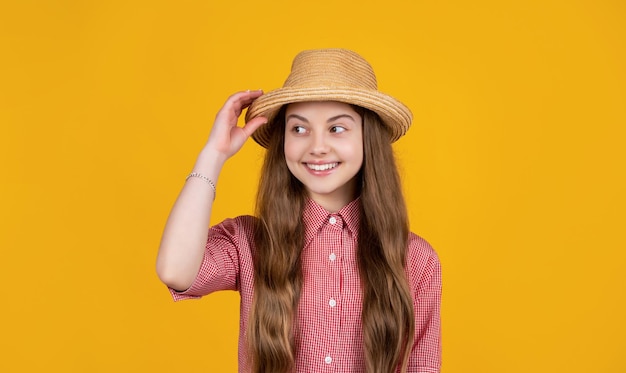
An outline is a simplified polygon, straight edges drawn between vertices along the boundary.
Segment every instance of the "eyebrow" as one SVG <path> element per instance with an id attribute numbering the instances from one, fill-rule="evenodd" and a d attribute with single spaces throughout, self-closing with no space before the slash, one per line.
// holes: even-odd
<path id="1" fill-rule="evenodd" d="M 341 118 L 348 118 L 352 120 L 353 122 L 357 122 L 355 120 L 351 115 L 347 114 L 339 114 L 339 115 L 332 117 L 327 120 L 327 123 L 329 123 L 337 120 Z M 291 114 L 286 117 L 286 122 L 290 120 L 288 119 L 294 118 L 298 119 L 306 123 L 309 123 L 308 119 L 299 115 L 295 114 Z"/>

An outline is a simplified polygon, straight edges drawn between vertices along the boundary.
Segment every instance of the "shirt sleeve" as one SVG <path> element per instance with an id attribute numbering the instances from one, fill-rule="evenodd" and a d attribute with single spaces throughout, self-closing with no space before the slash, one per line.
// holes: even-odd
<path id="1" fill-rule="evenodd" d="M 441 268 L 438 256 L 429 244 L 421 238 L 412 234 L 409 243 L 408 263 L 409 275 L 413 296 L 415 319 L 415 338 L 413 348 L 409 358 L 408 372 L 415 373 L 440 373 L 441 361 L 441 335 L 440 316 L 442 283 L 441 278 Z"/>
<path id="2" fill-rule="evenodd" d="M 247 216 L 234 219 L 228 219 L 210 228 L 209 231 L 202 264 L 194 281 L 188 289 L 182 292 L 169 288 L 170 293 L 175 301 L 187 299 L 196 299 L 219 290 L 239 290 L 239 280 L 241 256 L 250 257 L 249 250 L 252 235 L 252 217 Z"/>

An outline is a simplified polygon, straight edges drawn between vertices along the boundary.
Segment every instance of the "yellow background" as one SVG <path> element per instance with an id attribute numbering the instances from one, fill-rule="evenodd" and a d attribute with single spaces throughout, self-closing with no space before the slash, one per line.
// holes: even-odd
<path id="1" fill-rule="evenodd" d="M 0 329 L 0 372 L 56 371 L 61 372 L 209 371 L 236 371 L 238 294 L 218 293 L 199 301 L 173 303 L 153 271 L 155 257 L 166 216 L 209 132 L 214 115 L 228 95 L 237 90 L 280 87 L 294 55 L 303 48 L 346 47 L 362 53 L 376 69 L 381 89 L 404 101 L 415 113 L 413 128 L 397 145 L 413 230 L 428 239 L 440 255 L 444 270 L 443 331 L 443 372 L 626 372 L 626 241 L 624 237 L 626 114 L 626 3 L 618 0 L 450 1 L 110 1 L 19 1 L 0 4 L 0 280 L 2 285 Z M 213 222 L 252 211 L 262 150 L 251 141 L 229 162 L 220 179 Z"/>

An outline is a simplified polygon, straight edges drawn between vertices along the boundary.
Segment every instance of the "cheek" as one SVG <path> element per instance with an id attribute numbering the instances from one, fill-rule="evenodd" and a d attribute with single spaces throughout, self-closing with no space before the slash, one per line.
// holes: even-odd
<path id="1" fill-rule="evenodd" d="M 299 175 L 300 169 L 298 168 L 300 164 L 300 158 L 297 152 L 292 143 L 290 145 L 286 140 L 285 142 L 284 150 L 285 156 L 285 161 L 288 169 L 292 176 L 296 177 L 297 179 L 301 181 Z"/>
<path id="2" fill-rule="evenodd" d="M 364 159 L 363 152 L 361 148 L 355 155 L 354 159 L 355 167 L 356 165 L 358 169 L 361 169 L 363 165 Z"/>
<path id="3" fill-rule="evenodd" d="M 362 165 L 364 157 L 364 153 L 363 146 L 361 139 L 357 139 L 359 140 L 355 141 L 351 144 L 350 151 L 350 156 L 354 163 L 356 163 L 360 165 Z"/>
<path id="4" fill-rule="evenodd" d="M 300 147 L 297 141 L 290 141 L 285 139 L 284 147 L 284 151 L 285 159 L 287 167 L 292 175 L 296 176 L 298 172 L 298 167 L 301 161 L 301 154 Z"/>
<path id="5" fill-rule="evenodd" d="M 296 144 L 292 141 L 285 139 L 284 147 L 285 159 L 286 159 L 288 163 L 294 160 L 297 156 L 297 149 Z"/>

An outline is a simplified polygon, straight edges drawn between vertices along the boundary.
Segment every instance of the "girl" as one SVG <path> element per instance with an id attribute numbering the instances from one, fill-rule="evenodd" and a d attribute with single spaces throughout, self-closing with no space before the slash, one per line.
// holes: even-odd
<path id="1" fill-rule="evenodd" d="M 239 353 L 239 372 L 440 372 L 440 310 L 441 278 L 438 257 L 427 242 L 410 232 L 405 205 L 391 144 L 407 131 L 411 123 L 411 114 L 408 108 L 392 97 L 378 91 L 374 71 L 361 56 L 349 50 L 327 49 L 300 52 L 294 60 L 291 72 L 283 88 L 264 94 L 260 91 L 239 92 L 231 96 L 218 113 L 210 135 L 168 218 L 157 259 L 157 272 L 176 300 L 201 297 L 217 290 L 238 290 L 241 295 Z M 256 217 L 242 216 L 222 222 L 207 231 L 219 173 L 226 160 L 237 152 L 250 136 L 267 150 L 258 191 Z M 237 127 L 238 117 L 247 108 L 246 125 Z"/>

